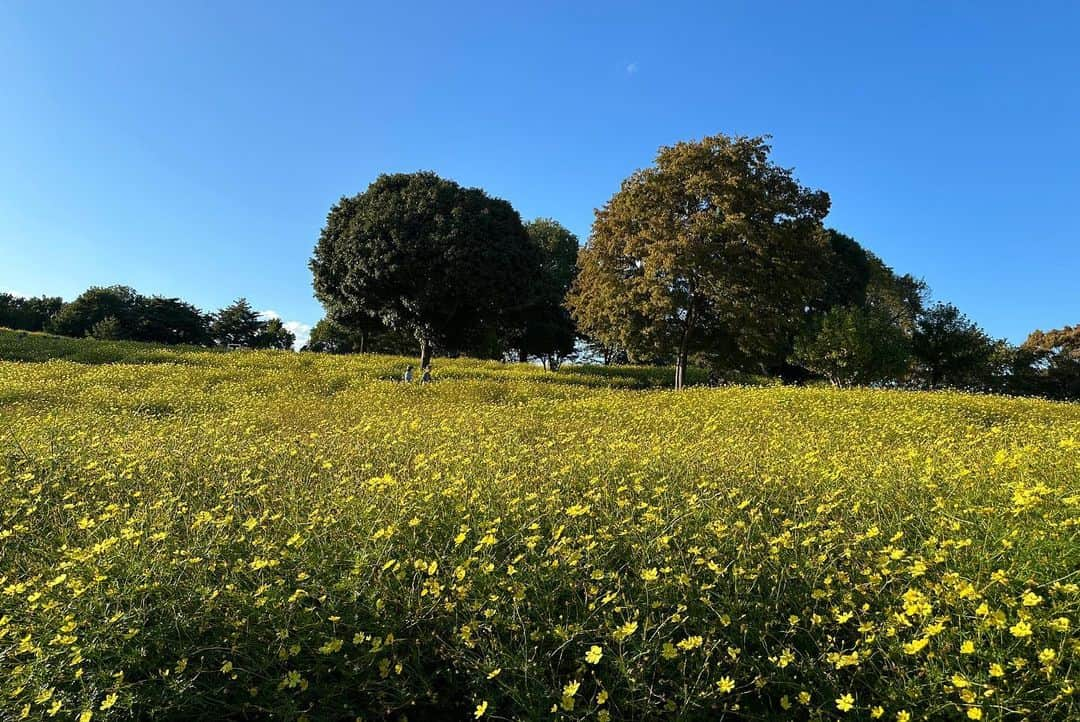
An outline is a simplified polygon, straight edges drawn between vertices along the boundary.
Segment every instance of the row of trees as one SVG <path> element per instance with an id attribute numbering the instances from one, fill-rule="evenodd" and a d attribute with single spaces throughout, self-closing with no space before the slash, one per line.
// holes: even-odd
<path id="1" fill-rule="evenodd" d="M 763 374 L 799 381 L 819 376 L 837 385 L 882 384 L 964 388 L 1076 398 L 1080 358 L 1074 329 L 1034 334 L 1020 348 L 992 339 L 950 304 L 929 304 L 926 284 L 910 275 L 900 275 L 850 237 L 823 226 L 831 203 L 827 193 L 800 185 L 790 170 L 771 163 L 765 138 L 715 136 L 660 149 L 654 164 L 631 175 L 597 213 L 588 243 L 581 249 L 575 236 L 551 219 L 524 223 L 509 203 L 426 172 L 380 176 L 363 194 L 341 200 L 332 207 L 310 262 L 316 295 L 328 312 L 312 335 L 311 350 L 407 352 L 418 347 L 423 367 L 434 352 L 490 357 L 537 358 L 552 366 L 584 349 L 607 362 L 674 364 L 676 387 L 682 387 L 689 363 L 708 367 L 720 378 L 732 372 Z"/>
<path id="2" fill-rule="evenodd" d="M 43 331 L 71 337 L 89 337 L 105 340 L 127 340 L 186 345 L 289 349 L 295 343 L 295 336 L 276 318 L 264 319 L 242 298 L 214 313 L 205 313 L 180 299 L 157 296 L 145 296 L 126 286 L 91 287 L 67 304 L 57 297 L 22 298 L 9 294 L 0 294 L 0 326 L 29 331 Z"/>

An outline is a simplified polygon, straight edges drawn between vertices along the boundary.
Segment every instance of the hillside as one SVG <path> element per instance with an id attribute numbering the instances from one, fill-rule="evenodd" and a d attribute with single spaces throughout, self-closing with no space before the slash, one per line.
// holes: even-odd
<path id="1" fill-rule="evenodd" d="M 336 719 L 1076 719 L 1080 711 L 1074 687 L 1080 652 L 1080 405 L 951 393 L 744 387 L 647 390 L 668 382 L 670 370 L 572 368 L 553 374 L 532 366 L 436 359 L 434 384 L 397 382 L 406 359 L 171 349 L 0 332 L 0 591 L 0 719 L 27 718 Z"/>

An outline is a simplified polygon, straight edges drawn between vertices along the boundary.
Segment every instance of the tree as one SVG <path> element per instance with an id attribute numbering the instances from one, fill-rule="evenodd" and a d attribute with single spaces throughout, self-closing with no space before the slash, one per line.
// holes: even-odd
<path id="1" fill-rule="evenodd" d="M 537 252 L 514 209 L 505 201 L 492 198 L 479 189 L 466 188 L 428 172 L 380 176 L 365 192 L 351 198 L 342 198 L 330 211 L 310 263 L 316 295 L 331 319 L 351 329 L 361 317 L 376 319 L 391 330 L 413 334 L 419 346 L 421 367 L 428 365 L 434 347 L 453 352 L 492 346 L 493 341 L 504 337 L 531 301 L 539 268 Z"/>
<path id="2" fill-rule="evenodd" d="M 286 328 L 280 318 L 271 318 L 263 323 L 261 330 L 257 333 L 252 343 L 253 347 L 258 348 L 286 350 L 292 349 L 295 342 L 295 334 Z"/>
<path id="3" fill-rule="evenodd" d="M 874 310 L 876 319 L 886 318 L 907 337 L 911 336 L 917 316 L 921 311 L 926 288 L 923 282 L 909 275 L 899 276 L 878 257 L 849 236 L 832 229 L 828 229 L 829 252 L 822 266 L 822 283 L 818 291 L 806 306 L 802 327 L 790 337 L 784 348 L 768 360 L 767 370 L 785 379 L 796 381 L 806 380 L 812 372 L 797 361 L 801 356 L 795 353 L 795 343 L 801 339 L 803 345 L 821 329 L 824 315 L 837 308 Z"/>
<path id="4" fill-rule="evenodd" d="M 25 331 L 43 331 L 64 304 L 64 300 L 57 297 L 41 296 L 37 298 L 24 298 L 10 294 L 0 294 L 0 326 Z"/>
<path id="5" fill-rule="evenodd" d="M 576 276 L 579 246 L 578 237 L 553 219 L 537 219 L 525 224 L 526 231 L 539 252 L 540 272 L 537 276 L 538 285 L 533 294 L 535 301 L 521 312 L 521 327 L 512 343 L 517 348 L 520 361 L 525 361 L 530 357 L 538 357 L 543 360 L 545 367 L 555 369 L 567 358 L 574 354 L 577 337 L 576 326 L 565 304 L 566 296 Z"/>
<path id="6" fill-rule="evenodd" d="M 301 351 L 310 352 L 340 354 L 361 353 L 365 352 L 366 336 L 364 332 L 352 332 L 339 324 L 327 318 L 323 318 L 313 326 L 307 343 L 302 347 Z"/>
<path id="7" fill-rule="evenodd" d="M 912 340 L 912 347 L 916 362 L 916 374 L 928 388 L 934 389 L 943 386 L 962 388 L 981 388 L 981 381 L 985 379 L 994 353 L 994 342 L 974 323 L 965 316 L 952 304 L 938 303 L 919 314 Z"/>
<path id="8" fill-rule="evenodd" d="M 49 325 L 49 330 L 60 335 L 75 337 L 83 337 L 88 335 L 96 324 L 110 318 L 114 320 L 109 325 L 118 338 L 132 339 L 137 337 L 139 294 L 133 289 L 127 286 L 115 285 L 107 287 L 91 287 L 71 302 L 64 305 L 52 319 Z"/>
<path id="9" fill-rule="evenodd" d="M 1026 377 L 1029 384 L 1028 392 L 1059 399 L 1080 399 L 1080 324 L 1044 332 L 1038 330 L 1029 335 L 1019 350 L 1024 357 Z"/>
<path id="10" fill-rule="evenodd" d="M 222 346 L 238 346 L 251 348 L 256 346 L 258 338 L 265 324 L 245 298 L 239 298 L 231 304 L 222 309 L 215 314 L 210 325 L 210 334 L 215 343 Z"/>
<path id="11" fill-rule="evenodd" d="M 788 170 L 770 163 L 766 139 L 719 135 L 660 149 L 654 166 L 634 173 L 596 215 L 588 244 L 580 256 L 580 272 L 567 302 L 582 331 L 608 347 L 625 348 L 636 358 L 675 358 L 677 388 L 682 387 L 689 354 L 702 351 L 729 368 L 744 366 L 780 349 L 801 326 L 806 306 L 820 289 L 823 259 L 827 259 L 828 240 L 821 223 L 829 208 L 828 194 L 802 187 Z"/>
<path id="12" fill-rule="evenodd" d="M 363 353 L 381 353 L 403 355 L 410 353 L 415 348 L 415 340 L 410 334 L 391 331 L 376 320 L 363 317 L 364 323 L 347 328 L 327 318 L 321 319 L 312 329 L 308 342 L 301 350 L 312 352 L 340 354 Z"/>
<path id="13" fill-rule="evenodd" d="M 210 342 L 209 318 L 194 306 L 177 298 L 167 298 L 159 296 L 139 297 L 137 311 L 138 327 L 134 335 L 138 340 L 167 344 L 206 345 Z"/>
<path id="14" fill-rule="evenodd" d="M 794 359 L 813 372 L 823 376 L 836 386 L 864 385 L 884 383 L 899 380 L 907 370 L 910 356 L 909 339 L 883 310 L 861 306 L 833 307 L 824 314 L 814 330 L 800 337 L 795 343 Z"/>
<path id="15" fill-rule="evenodd" d="M 113 340 L 119 340 L 125 338 L 123 326 L 116 317 L 110 316 L 95 323 L 88 332 L 87 336 L 94 339 L 106 341 Z"/>
<path id="16" fill-rule="evenodd" d="M 18 330 L 33 331 L 43 331 L 62 306 L 63 302 L 61 298 L 41 296 L 36 298 L 26 298 L 15 296 L 9 293 L 0 293 L 0 326 Z"/>

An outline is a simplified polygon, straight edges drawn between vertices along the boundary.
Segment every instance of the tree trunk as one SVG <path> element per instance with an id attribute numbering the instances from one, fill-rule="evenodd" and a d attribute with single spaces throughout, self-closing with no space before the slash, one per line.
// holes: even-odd
<path id="1" fill-rule="evenodd" d="M 675 390 L 680 390 L 684 387 L 687 364 L 687 355 L 684 347 L 679 351 L 676 362 L 675 375 Z"/>
<path id="2" fill-rule="evenodd" d="M 679 391 L 684 387 L 688 358 L 688 348 L 690 336 L 693 330 L 695 321 L 695 304 L 692 297 L 691 298 L 683 331 L 679 344 L 676 361 L 675 390 Z"/>
<path id="3" fill-rule="evenodd" d="M 528 360 L 528 355 L 524 349 L 518 349 L 518 359 L 519 363 L 526 363 Z"/>
<path id="4" fill-rule="evenodd" d="M 420 344 L 420 368 L 422 372 L 425 369 L 429 366 L 431 359 L 431 343 L 426 339 L 421 339 Z"/>
<path id="5" fill-rule="evenodd" d="M 360 338 L 359 353 L 364 353 L 365 349 L 366 334 L 363 332 L 360 333 Z"/>

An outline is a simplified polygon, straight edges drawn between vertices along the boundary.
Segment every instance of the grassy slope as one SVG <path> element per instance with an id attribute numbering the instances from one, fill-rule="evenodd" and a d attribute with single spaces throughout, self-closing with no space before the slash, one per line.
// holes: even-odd
<path id="1" fill-rule="evenodd" d="M 655 383 L 660 371 L 546 373 L 537 368 L 460 360 L 437 362 L 438 384 L 395 384 L 402 359 L 174 350 L 0 333 L 0 356 L 48 363 L 0 362 L 0 701 L 0 720 L 28 708 L 30 717 L 94 710 L 96 720 L 113 714 L 211 719 L 306 714 L 312 719 L 466 716 L 486 702 L 485 714 L 507 718 L 718 718 L 788 718 L 843 716 L 835 701 L 851 694 L 854 715 L 915 713 L 946 720 L 977 712 L 991 718 L 1071 719 L 1078 711 L 1073 694 L 1080 602 L 1074 571 L 1080 568 L 1080 405 L 950 394 L 775 388 L 630 391 L 607 387 Z M 595 665 L 584 660 L 593 644 L 603 652 Z"/>

